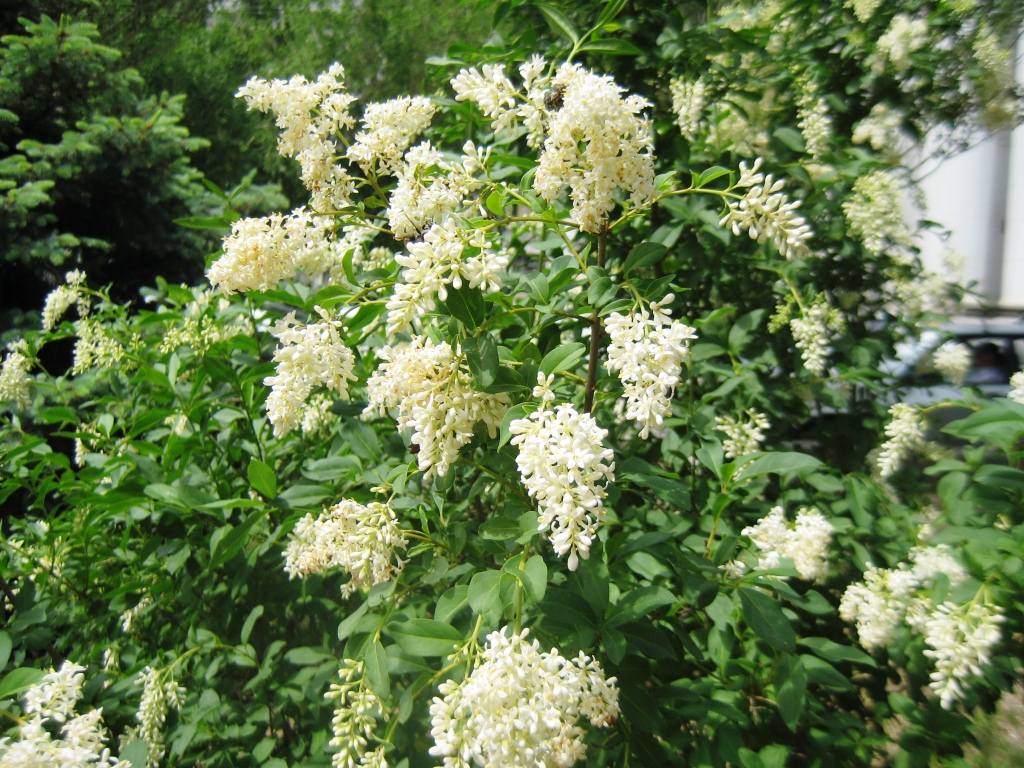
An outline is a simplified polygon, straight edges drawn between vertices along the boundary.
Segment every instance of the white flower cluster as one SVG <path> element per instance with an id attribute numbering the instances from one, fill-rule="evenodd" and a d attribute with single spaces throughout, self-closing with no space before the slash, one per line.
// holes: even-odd
<path id="1" fill-rule="evenodd" d="M 902 196 L 899 181 L 891 173 L 884 171 L 874 171 L 857 179 L 853 186 L 853 192 L 849 199 L 843 203 L 843 208 L 851 234 L 861 239 L 867 249 L 876 254 L 884 253 L 891 245 L 907 246 L 911 240 L 903 215 Z"/>
<path id="2" fill-rule="evenodd" d="M 761 450 L 761 446 L 765 438 L 764 430 L 769 429 L 770 423 L 765 415 L 753 409 L 746 409 L 737 419 L 730 416 L 718 416 L 715 420 L 716 427 L 726 434 L 727 438 L 723 443 L 724 454 L 727 459 L 734 459 Z"/>
<path id="3" fill-rule="evenodd" d="M 607 516 L 602 502 L 606 495 L 602 483 L 614 480 L 613 452 L 601 444 L 608 432 L 598 426 L 591 414 L 579 414 L 571 404 L 559 405 L 552 411 L 548 398 L 544 398 L 544 406 L 525 418 L 512 421 L 510 425 L 511 443 L 518 446 L 517 465 L 523 482 L 530 496 L 535 498 L 539 509 L 538 530 L 550 530 L 549 539 L 559 557 L 568 554 L 567 564 L 570 571 L 577 570 L 579 557 L 587 560 L 598 523 Z M 547 386 L 542 374 L 537 374 L 543 389 Z"/>
<path id="4" fill-rule="evenodd" d="M 147 748 L 147 757 L 146 768 L 159 768 L 165 749 L 163 728 L 170 707 L 180 711 L 187 690 L 170 676 L 167 670 L 161 671 L 148 666 L 140 673 L 137 683 L 143 686 L 139 709 L 135 716 L 140 725 L 128 729 L 122 737 L 123 744 L 136 738 L 142 740 Z"/>
<path id="5" fill-rule="evenodd" d="M 1012 389 L 1008 395 L 1009 398 L 1019 403 L 1024 403 L 1024 371 L 1019 371 L 1021 372 L 1014 373 L 1010 380 L 1010 384 Z"/>
<path id="6" fill-rule="evenodd" d="M 139 628 L 139 623 L 142 616 L 153 604 L 153 600 L 149 595 L 145 595 L 136 605 L 124 612 L 120 615 L 122 631 L 128 634 L 134 634 Z"/>
<path id="7" fill-rule="evenodd" d="M 902 403 L 896 403 L 889 409 L 890 421 L 885 428 L 885 433 L 888 439 L 880 448 L 877 460 L 877 467 L 880 478 L 886 479 L 899 470 L 911 453 L 925 445 L 924 418 L 913 406 Z"/>
<path id="8" fill-rule="evenodd" d="M 896 569 L 887 569 L 870 566 L 864 575 L 864 581 L 849 585 L 840 603 L 840 616 L 846 621 L 855 623 L 861 645 L 870 652 L 885 647 L 892 639 L 900 623 L 906 621 L 911 628 L 920 629 L 925 625 L 933 607 L 930 601 L 923 593 L 934 586 L 936 575 L 944 573 L 954 588 L 967 579 L 967 572 L 952 556 L 947 545 L 914 547 L 910 553 L 911 566 L 901 562 Z"/>
<path id="9" fill-rule="evenodd" d="M 617 372 L 624 387 L 623 396 L 627 402 L 626 417 L 637 421 L 641 427 L 640 438 L 647 439 L 652 428 L 658 430 L 662 425 L 665 417 L 671 415 L 671 398 L 681 379 L 682 365 L 690 354 L 689 341 L 697 338 L 695 329 L 670 318 L 671 311 L 663 307 L 674 301 L 674 295 L 670 294 L 659 302 L 651 304 L 650 313 L 646 310 L 630 315 L 611 313 L 603 322 L 610 339 L 606 368 L 611 372 Z"/>
<path id="10" fill-rule="evenodd" d="M 962 385 L 971 367 L 973 357 L 971 348 L 965 344 L 953 342 L 946 342 L 934 352 L 932 358 L 934 366 L 939 373 L 947 378 L 956 386 Z"/>
<path id="11" fill-rule="evenodd" d="M 798 511 L 794 523 L 788 523 L 782 506 L 777 506 L 756 524 L 742 530 L 741 535 L 749 537 L 759 550 L 758 570 L 766 570 L 779 567 L 783 558 L 790 559 L 802 579 L 819 583 L 824 582 L 828 575 L 828 549 L 831 542 L 833 526 L 817 509 L 803 508 Z"/>
<path id="12" fill-rule="evenodd" d="M 751 238 L 761 243 L 771 240 L 782 255 L 789 257 L 805 255 L 808 251 L 806 242 L 813 234 L 805 219 L 796 212 L 802 201 L 789 201 L 788 196 L 781 191 L 786 183 L 783 179 L 773 180 L 771 173 L 766 177 L 758 172 L 763 160 L 758 157 L 749 170 L 744 162 L 740 163 L 741 176 L 735 187 L 748 189 L 740 200 L 730 199 L 728 212 L 721 218 L 720 225 L 730 228 L 737 237 L 742 230 L 746 230 Z"/>
<path id="13" fill-rule="evenodd" d="M 447 287 L 461 288 L 464 282 L 471 288 L 480 288 L 485 292 L 497 291 L 502 285 L 499 274 L 508 264 L 508 255 L 501 250 L 493 250 L 482 229 L 467 231 L 460 228 L 455 217 L 449 217 L 444 223 L 433 225 L 421 241 L 407 243 L 407 253 L 398 254 L 394 259 L 404 269 L 388 303 L 387 332 L 389 336 L 412 329 L 414 322 L 436 308 L 434 293 L 442 301 L 447 300 Z"/>
<path id="14" fill-rule="evenodd" d="M 912 54 L 928 45 L 929 41 L 929 23 L 923 18 L 912 18 L 906 14 L 895 14 L 887 31 L 878 39 L 872 67 L 873 72 L 877 75 L 883 74 L 887 69 L 887 61 L 897 74 L 905 72 L 912 64 Z"/>
<path id="15" fill-rule="evenodd" d="M 800 351 L 802 360 L 806 369 L 815 376 L 822 377 L 826 374 L 828 356 L 830 352 L 829 342 L 834 333 L 840 332 L 844 326 L 843 318 L 839 311 L 829 306 L 824 297 L 819 297 L 811 306 L 804 309 L 800 315 L 792 318 L 789 323 L 796 346 Z"/>
<path id="16" fill-rule="evenodd" d="M 873 106 L 868 117 L 857 123 L 852 136 L 853 144 L 869 143 L 872 148 L 889 156 L 893 155 L 896 146 L 902 139 L 901 130 L 904 118 L 901 112 L 883 103 L 878 103 Z"/>
<path id="17" fill-rule="evenodd" d="M 382 702 L 366 684 L 363 663 L 345 659 L 339 671 L 341 684 L 332 684 L 329 692 L 324 695 L 327 700 L 337 699 L 337 705 L 332 723 L 333 735 L 329 745 L 339 748 L 332 761 L 334 768 L 386 768 L 383 746 L 373 750 L 368 749 L 369 740 L 373 739 L 377 716 L 383 713 Z"/>
<path id="18" fill-rule="evenodd" d="M 615 678 L 606 678 L 598 662 L 581 653 L 575 658 L 562 657 L 556 649 L 542 653 L 538 641 L 527 642 L 528 628 L 517 634 L 505 628 L 489 635 L 478 666 L 462 681 L 447 680 L 439 686 L 440 697 L 433 698 L 430 709 L 434 745 L 429 754 L 444 757 L 444 768 L 469 768 L 474 764 L 491 768 L 567 768 L 586 756 L 585 731 L 578 721 L 585 717 L 594 727 L 610 727 L 619 716 L 618 695 Z"/>
<path id="19" fill-rule="evenodd" d="M 397 172 L 398 183 L 390 198 L 387 214 L 390 226 L 397 240 L 407 240 L 418 237 L 429 224 L 441 222 L 445 215 L 456 210 L 471 192 L 479 188 L 483 183 L 472 175 L 485 167 L 490 155 L 490 149 L 482 151 L 471 140 L 463 146 L 464 154 L 460 163 L 446 161 L 440 152 L 427 141 L 409 150 Z"/>
<path id="20" fill-rule="evenodd" d="M 304 407 L 301 424 L 302 435 L 308 436 L 325 435 L 332 425 L 338 421 L 338 415 L 331 410 L 335 400 L 331 395 L 322 392 L 313 395 Z"/>
<path id="21" fill-rule="evenodd" d="M 982 106 L 981 123 L 987 130 L 992 131 L 1013 126 L 1016 119 L 1020 116 L 1021 106 L 1015 95 L 1014 58 L 1012 49 L 1004 45 L 997 34 L 986 28 L 974 40 L 974 56 L 981 69 L 980 73 L 975 79 L 975 90 L 977 99 Z"/>
<path id="22" fill-rule="evenodd" d="M 769 147 L 768 127 L 771 123 L 774 106 L 774 91 L 768 88 L 759 101 L 744 98 L 738 93 L 730 93 L 727 98 L 717 103 L 712 111 L 714 115 L 707 137 L 707 143 L 719 153 L 731 152 L 746 157 L 757 157 L 766 153 Z"/>
<path id="23" fill-rule="evenodd" d="M 827 150 L 832 137 L 832 121 L 826 101 L 818 95 L 816 86 L 811 81 L 807 80 L 797 99 L 798 115 L 798 124 L 804 139 L 806 153 L 816 160 Z"/>
<path id="24" fill-rule="evenodd" d="M 568 183 L 572 202 L 571 218 L 582 231 L 600 233 L 615 205 L 615 193 L 618 188 L 630 194 L 633 205 L 645 204 L 654 194 L 653 144 L 650 122 L 639 114 L 651 104 L 636 94 L 622 98 L 623 91 L 611 77 L 596 75 L 577 64 L 563 63 L 551 79 L 539 76 L 547 64 L 537 55 L 520 67 L 525 97 L 518 93 L 500 65 L 462 70 L 452 82 L 458 100 L 469 100 L 478 104 L 491 121 L 495 131 L 510 128 L 520 118 L 528 130 L 531 147 L 543 146 L 533 188 L 551 204 Z"/>
<path id="25" fill-rule="evenodd" d="M 85 317 L 75 322 L 76 341 L 73 359 L 73 373 L 77 375 L 93 369 L 103 371 L 119 365 L 126 355 L 126 351 L 121 342 L 109 334 L 106 325 L 96 317 Z"/>
<path id="26" fill-rule="evenodd" d="M 877 9 L 881 4 L 883 0 L 846 0 L 845 6 L 853 8 L 856 18 L 862 23 L 869 21 Z"/>
<path id="27" fill-rule="evenodd" d="M 483 422 L 491 438 L 495 437 L 510 402 L 507 394 L 487 394 L 473 390 L 469 373 L 447 343 L 434 344 L 430 339 L 415 337 L 410 344 L 399 347 L 386 346 L 376 353 L 383 362 L 367 382 L 368 404 L 363 414 L 384 414 L 396 408 L 399 429 L 412 429 L 411 443 L 418 447 L 417 458 L 419 469 L 425 472 L 425 480 L 436 475 L 445 476 L 451 464 L 456 461 L 460 449 L 470 441 L 477 423 Z"/>
<path id="28" fill-rule="evenodd" d="M 297 522 L 284 553 L 286 571 L 291 578 L 304 577 L 336 567 L 346 569 L 352 579 L 342 587 L 345 597 L 359 589 L 368 589 L 377 584 L 395 578 L 401 573 L 404 564 L 395 551 L 408 545 L 391 506 L 377 502 L 365 505 L 346 499 L 325 510 L 316 520 L 310 513 Z"/>
<path id="29" fill-rule="evenodd" d="M 383 103 L 371 103 L 366 106 L 362 118 L 363 130 L 356 134 L 355 139 L 347 154 L 349 159 L 358 163 L 366 175 L 396 175 L 400 169 L 403 154 L 414 138 L 425 130 L 434 115 L 435 105 L 425 96 L 395 98 Z"/>
<path id="30" fill-rule="evenodd" d="M 306 401 L 314 388 L 322 386 L 344 398 L 348 393 L 348 381 L 357 379 L 352 372 L 355 361 L 354 354 L 343 344 L 340 334 L 341 322 L 331 318 L 328 312 L 319 307 L 314 308 L 323 320 L 306 324 L 298 323 L 293 312 L 277 322 L 271 332 L 280 340 L 273 357 L 277 365 L 276 374 L 263 380 L 272 390 L 266 401 L 268 417 L 273 424 L 275 437 L 281 438 L 300 425 Z"/>
<path id="31" fill-rule="evenodd" d="M 7 403 L 17 408 L 27 408 L 30 402 L 30 388 L 31 380 L 29 373 L 31 366 L 31 357 L 27 342 L 23 339 L 7 344 L 8 352 L 0 369 L 0 403 Z"/>
<path id="32" fill-rule="evenodd" d="M 314 210 L 323 213 L 349 205 L 353 188 L 352 181 L 335 160 L 338 148 L 334 138 L 340 131 L 354 126 L 354 120 L 348 110 L 355 99 L 344 90 L 344 68 L 336 62 L 313 83 L 299 75 L 287 81 L 280 80 L 266 81 L 254 76 L 238 91 L 237 96 L 244 98 L 248 108 L 276 114 L 276 125 L 281 129 L 277 148 L 282 155 L 295 158 L 300 163 L 302 181 L 312 194 L 311 203 Z"/>
<path id="33" fill-rule="evenodd" d="M 66 284 L 56 288 L 46 297 L 42 314 L 42 326 L 45 331 L 52 331 L 58 324 L 61 318 L 70 307 L 77 304 L 80 316 L 84 317 L 89 311 L 89 301 L 87 295 L 81 290 L 86 278 L 85 273 L 76 270 L 65 273 Z"/>
<path id="34" fill-rule="evenodd" d="M 534 179 L 534 189 L 549 203 L 553 202 L 568 181 L 572 203 L 571 218 L 584 232 L 599 233 L 615 205 L 615 193 L 618 188 L 629 193 L 632 204 L 639 207 L 654 196 L 653 142 L 650 121 L 640 116 L 641 111 L 652 105 L 640 96 L 632 95 L 622 98 L 623 91 L 610 76 L 598 76 L 578 65 L 566 63 L 560 67 L 552 82 L 553 91 L 562 92 L 561 105 L 549 117 L 549 130 Z"/>
<path id="35" fill-rule="evenodd" d="M 242 291 L 266 291 L 274 287 L 279 281 L 294 276 L 300 269 L 307 273 L 319 274 L 332 266 L 336 260 L 327 232 L 331 222 L 328 216 L 315 216 L 306 208 L 299 208 L 286 215 L 277 213 L 261 218 L 243 218 L 233 223 L 231 233 L 223 242 L 224 254 L 211 265 L 207 272 L 207 277 L 212 285 L 219 288 L 226 294 Z"/>
<path id="36" fill-rule="evenodd" d="M 0 738 L 0 768 L 95 768 L 102 766 L 117 768 L 130 768 L 129 763 L 112 757 L 104 742 L 107 737 L 100 708 L 81 715 L 75 715 L 76 704 L 82 697 L 85 668 L 66 660 L 59 671 L 52 670 L 44 676 L 40 682 L 28 688 L 23 697 L 23 714 L 25 721 L 21 726 L 18 741 Z M 61 738 L 55 738 L 58 724 Z"/>
<path id="37" fill-rule="evenodd" d="M 990 663 L 992 649 L 1001 639 L 1000 625 L 1004 619 L 1000 607 L 983 602 L 972 602 L 963 607 L 947 601 L 936 608 L 924 625 L 923 632 L 928 649 L 924 650 L 924 655 L 935 660 L 935 670 L 930 674 L 931 681 L 930 686 L 940 698 L 942 706 L 948 710 L 952 708 L 953 704 L 964 696 L 964 685 L 971 677 L 980 677 L 983 673 L 983 667 Z"/>
<path id="38" fill-rule="evenodd" d="M 707 104 L 707 88 L 702 77 L 693 82 L 678 78 L 674 78 L 670 83 L 670 91 L 673 99 L 672 106 L 673 111 L 676 115 L 676 122 L 683 137 L 690 141 L 696 140 Z"/>

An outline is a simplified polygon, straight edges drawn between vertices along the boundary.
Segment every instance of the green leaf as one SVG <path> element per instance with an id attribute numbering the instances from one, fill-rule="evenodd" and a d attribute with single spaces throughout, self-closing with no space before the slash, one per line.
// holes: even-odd
<path id="1" fill-rule="evenodd" d="M 769 473 L 781 474 L 789 472 L 801 472 L 821 468 L 822 462 L 810 455 L 798 452 L 773 452 L 759 455 L 750 454 L 756 458 L 745 461 L 741 460 L 736 463 L 743 468 L 739 480 L 744 481 Z"/>
<path id="2" fill-rule="evenodd" d="M 600 39 L 590 40 L 579 47 L 579 51 L 588 51 L 596 53 L 601 53 L 609 55 L 627 55 L 634 56 L 642 54 L 644 52 L 635 45 L 624 39 L 615 38 Z"/>
<path id="3" fill-rule="evenodd" d="M 542 556 L 538 554 L 530 557 L 523 572 L 525 575 L 524 583 L 526 587 L 527 594 L 533 602 L 539 602 L 544 599 L 546 591 L 548 576 L 548 572 L 546 564 Z"/>
<path id="4" fill-rule="evenodd" d="M 338 640 L 344 640 L 350 636 L 355 630 L 359 622 L 367 612 L 368 606 L 365 601 L 354 611 L 339 623 L 338 632 Z"/>
<path id="5" fill-rule="evenodd" d="M 347 442 L 352 452 L 360 458 L 368 460 L 376 460 L 381 456 L 381 450 L 379 440 L 375 431 L 370 425 L 358 420 L 349 420 L 342 426 L 341 433 Z"/>
<path id="6" fill-rule="evenodd" d="M 499 189 L 494 189 L 487 197 L 485 201 L 485 205 L 488 210 L 496 216 L 500 217 L 504 217 L 505 213 L 503 208 L 504 196 Z"/>
<path id="7" fill-rule="evenodd" d="M 729 169 L 719 166 L 712 166 L 700 174 L 698 186 L 703 187 L 712 181 L 731 172 Z"/>
<path id="8" fill-rule="evenodd" d="M 225 217 L 207 217 L 192 216 L 175 219 L 174 223 L 181 227 L 193 229 L 230 229 L 231 225 L 231 220 Z"/>
<path id="9" fill-rule="evenodd" d="M 808 683 L 820 685 L 842 691 L 853 691 L 854 687 L 850 681 L 832 665 L 818 657 L 804 654 L 799 657 L 806 673 Z"/>
<path id="10" fill-rule="evenodd" d="M 403 651 L 416 656 L 446 656 L 451 654 L 455 646 L 463 642 L 462 634 L 449 624 L 434 619 L 419 618 L 401 622 L 393 622 L 387 626 L 388 634 L 393 637 Z"/>
<path id="11" fill-rule="evenodd" d="M 44 674 L 42 671 L 34 668 L 24 667 L 13 670 L 7 674 L 0 683 L 0 700 L 14 696 L 21 693 L 37 683 L 43 678 Z"/>
<path id="12" fill-rule="evenodd" d="M 468 594 L 469 603 L 474 613 L 479 615 L 488 613 L 500 604 L 500 581 L 503 574 L 497 570 L 487 570 L 475 574 L 470 582 Z"/>
<path id="13" fill-rule="evenodd" d="M 499 369 L 499 359 L 497 343 L 491 335 L 485 333 L 479 336 L 466 338 L 463 342 L 463 346 L 474 382 L 474 388 L 479 391 L 484 390 L 494 383 Z"/>
<path id="14" fill-rule="evenodd" d="M 2 671 L 6 666 L 9 660 L 13 645 L 10 635 L 6 632 L 0 630 L 0 671 Z"/>
<path id="15" fill-rule="evenodd" d="M 127 744 L 120 752 L 119 759 L 128 762 L 132 768 L 146 768 L 148 761 L 148 749 L 146 743 L 140 739 L 134 739 Z"/>
<path id="16" fill-rule="evenodd" d="M 608 276 L 600 276 L 592 283 L 588 289 L 588 302 L 592 307 L 601 308 L 616 297 L 618 289 Z"/>
<path id="17" fill-rule="evenodd" d="M 738 588 L 744 618 L 749 627 L 762 639 L 774 648 L 788 654 L 795 653 L 796 637 L 791 625 L 783 613 L 779 603 L 773 598 L 757 590 L 746 588 Z"/>
<path id="18" fill-rule="evenodd" d="M 656 263 L 664 257 L 668 250 L 666 246 L 660 243 L 652 242 L 645 242 L 639 244 L 631 250 L 625 261 L 623 268 L 624 273 L 629 273 L 631 270 L 646 267 Z"/>
<path id="19" fill-rule="evenodd" d="M 779 658 L 775 676 L 776 699 L 781 717 L 789 729 L 795 732 L 804 708 L 807 680 L 806 672 L 798 657 L 788 653 Z"/>
<path id="20" fill-rule="evenodd" d="M 283 657 L 286 661 L 297 666 L 309 666 L 318 665 L 328 661 L 335 661 L 334 655 L 320 647 L 303 646 L 290 649 Z"/>
<path id="21" fill-rule="evenodd" d="M 552 350 L 541 360 L 539 368 L 542 373 L 549 375 L 562 371 L 571 370 L 582 358 L 586 352 L 586 345 L 577 342 L 558 346 Z"/>
<path id="22" fill-rule="evenodd" d="M 385 650 L 379 640 L 375 640 L 367 646 L 364 658 L 364 667 L 366 676 L 371 687 L 380 699 L 386 700 L 390 694 L 390 681 Z"/>
<path id="23" fill-rule="evenodd" d="M 247 474 L 250 485 L 267 500 L 271 500 L 277 497 L 277 480 L 273 469 L 266 463 L 257 459 L 252 459 L 248 465 Z"/>
<path id="24" fill-rule="evenodd" d="M 502 541 L 517 538 L 521 532 L 519 520 L 517 519 L 499 516 L 487 520 L 481 524 L 478 532 L 482 539 Z"/>
<path id="25" fill-rule="evenodd" d="M 486 305 L 482 292 L 476 288 L 472 288 L 464 284 L 460 289 L 449 287 L 447 291 L 447 299 L 444 303 L 450 315 L 458 319 L 472 331 L 476 330 L 486 317 Z"/>
<path id="26" fill-rule="evenodd" d="M 809 637 L 798 640 L 799 644 L 809 649 L 821 658 L 834 663 L 839 662 L 851 662 L 877 668 L 875 660 L 869 655 L 860 649 L 853 646 L 840 644 L 823 637 Z"/>
<path id="27" fill-rule="evenodd" d="M 604 626 L 613 627 L 622 624 L 636 621 L 660 607 L 674 603 L 676 599 L 665 587 L 651 586 L 632 590 L 621 598 L 618 603 L 610 608 Z"/>
<path id="28" fill-rule="evenodd" d="M 568 20 L 558 11 L 550 6 L 539 4 L 537 6 L 553 30 L 569 39 L 576 46 L 579 42 L 579 34 Z"/>
<path id="29" fill-rule="evenodd" d="M 448 590 L 439 598 L 434 611 L 434 617 L 437 621 L 448 624 L 463 608 L 468 607 L 468 585 L 462 584 L 453 587 Z"/>
<path id="30" fill-rule="evenodd" d="M 268 514 L 269 508 L 265 507 L 253 512 L 242 522 L 230 530 L 218 541 L 210 560 L 209 570 L 212 571 L 228 561 L 239 551 L 247 539 L 253 527 Z"/>
<path id="31" fill-rule="evenodd" d="M 247 643 L 257 620 L 264 614 L 264 606 L 261 604 L 253 608 L 246 619 L 241 630 L 240 637 L 240 641 L 243 645 Z"/>
<path id="32" fill-rule="evenodd" d="M 609 0 L 601 12 L 595 25 L 595 30 L 614 20 L 626 6 L 627 0 Z"/>
<path id="33" fill-rule="evenodd" d="M 797 153 L 804 153 L 806 146 L 802 134 L 798 131 L 792 128 L 786 127 L 780 127 L 774 131 L 773 136 L 779 140 L 783 145 Z"/>

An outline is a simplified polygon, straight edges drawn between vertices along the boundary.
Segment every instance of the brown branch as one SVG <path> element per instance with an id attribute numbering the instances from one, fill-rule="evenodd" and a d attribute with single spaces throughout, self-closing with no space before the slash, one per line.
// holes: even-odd
<path id="1" fill-rule="evenodd" d="M 592 411 L 596 390 L 598 365 L 602 328 L 598 310 L 596 306 L 592 313 L 590 321 L 591 327 L 590 353 L 584 403 L 584 412 L 588 413 Z M 603 228 L 598 235 L 598 267 L 603 269 L 605 265 L 607 236 L 608 228 Z"/>

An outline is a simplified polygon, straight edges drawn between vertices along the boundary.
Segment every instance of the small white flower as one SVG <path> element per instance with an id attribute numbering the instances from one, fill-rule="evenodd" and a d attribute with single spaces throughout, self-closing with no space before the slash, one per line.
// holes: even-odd
<path id="1" fill-rule="evenodd" d="M 57 325 L 64 314 L 71 306 L 78 305 L 80 315 L 84 317 L 88 313 L 89 307 L 88 298 L 81 289 L 86 277 L 83 272 L 77 270 L 66 273 L 66 284 L 58 287 L 46 297 L 42 314 L 42 326 L 45 331 L 52 331 Z"/>
<path id="2" fill-rule="evenodd" d="M 740 414 L 738 419 L 728 416 L 718 416 L 715 420 L 716 427 L 725 433 L 728 438 L 722 443 L 726 459 L 734 459 L 761 450 L 761 445 L 765 439 L 764 430 L 768 429 L 770 424 L 766 416 L 753 409 L 749 409 Z"/>
<path id="3" fill-rule="evenodd" d="M 892 406 L 889 411 L 891 419 L 885 428 L 885 433 L 889 439 L 881 446 L 877 461 L 877 467 L 879 474 L 883 479 L 892 476 L 903 464 L 910 455 L 924 444 L 924 417 L 910 405 L 899 403 Z"/>
<path id="4" fill-rule="evenodd" d="M 740 163 L 740 178 L 735 187 L 748 187 L 743 198 L 739 200 L 729 199 L 727 214 L 720 219 L 720 226 L 727 227 L 737 236 L 745 229 L 752 240 L 762 243 L 771 240 L 782 255 L 787 257 L 802 256 L 808 253 L 806 242 L 813 234 L 805 219 L 796 212 L 802 201 L 790 201 L 787 195 L 782 192 L 786 182 L 782 179 L 774 180 L 770 173 L 766 178 L 758 172 L 763 159 L 758 158 L 749 170 L 744 162 Z"/>
<path id="5" fill-rule="evenodd" d="M 930 686 L 939 696 L 944 709 L 951 709 L 955 701 L 963 697 L 965 684 L 970 678 L 983 676 L 985 665 L 991 662 L 991 650 L 1001 639 L 1000 625 L 1004 620 L 1001 609 L 997 606 L 975 601 L 963 607 L 947 602 L 937 607 L 925 624 L 923 633 L 928 647 L 923 654 L 935 660 L 935 670 L 930 674 L 931 681 Z"/>
<path id="6" fill-rule="evenodd" d="M 971 348 L 963 343 L 947 342 L 937 349 L 933 354 L 933 362 L 937 371 L 948 379 L 956 386 L 962 385 L 971 367 L 973 357 Z"/>
<path id="7" fill-rule="evenodd" d="M 833 530 L 831 523 L 817 510 L 805 508 L 799 510 L 793 525 L 786 521 L 783 507 L 777 506 L 764 518 L 755 525 L 744 529 L 741 534 L 750 538 L 759 550 L 759 569 L 767 570 L 778 566 L 782 557 L 793 561 L 795 567 L 801 578 L 821 583 L 828 577 L 828 552 Z"/>
<path id="8" fill-rule="evenodd" d="M 340 748 L 331 761 L 335 768 L 386 768 L 383 746 L 374 750 L 368 750 L 369 741 L 373 738 L 377 719 L 384 711 L 381 701 L 366 683 L 364 666 L 362 662 L 345 659 L 339 671 L 341 684 L 333 683 L 329 692 L 324 695 L 327 700 L 337 700 L 332 726 L 333 736 L 329 745 Z"/>
<path id="9" fill-rule="evenodd" d="M 789 321 L 790 328 L 797 348 L 800 350 L 803 363 L 806 369 L 815 376 L 822 377 L 826 374 L 828 356 L 830 352 L 830 341 L 834 333 L 840 332 L 844 326 L 841 314 L 833 308 L 829 306 L 824 296 L 820 296 L 815 302 Z"/>
<path id="10" fill-rule="evenodd" d="M 707 103 L 706 85 L 702 77 L 692 82 L 679 78 L 674 78 L 670 83 L 670 91 L 673 98 L 672 108 L 676 115 L 676 121 L 681 133 L 687 140 L 692 141 L 696 139 Z"/>
<path id="11" fill-rule="evenodd" d="M 861 239 L 867 249 L 876 254 L 884 253 L 894 247 L 902 247 L 910 244 L 910 235 L 903 217 L 902 194 L 898 180 L 891 173 L 884 171 L 874 171 L 858 178 L 854 183 L 852 194 L 842 206 L 851 234 Z"/>
<path id="12" fill-rule="evenodd" d="M 14 407 L 23 409 L 28 407 L 30 403 L 31 378 L 29 374 L 32 362 L 27 342 L 22 339 L 7 345 L 8 352 L 0 369 L 0 403 L 8 403 Z"/>
<path id="13" fill-rule="evenodd" d="M 929 41 L 929 26 L 925 19 L 913 19 L 906 14 L 895 14 L 887 31 L 878 39 L 872 69 L 876 75 L 882 74 L 888 69 L 887 62 L 897 74 L 902 73 L 911 67 L 912 61 L 911 54 L 927 46 Z"/>

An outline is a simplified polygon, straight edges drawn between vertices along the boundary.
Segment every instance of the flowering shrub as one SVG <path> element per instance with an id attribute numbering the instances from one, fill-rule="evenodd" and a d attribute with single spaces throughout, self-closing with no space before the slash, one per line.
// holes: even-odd
<path id="1" fill-rule="evenodd" d="M 1018 675 L 1020 656 L 1008 639 L 1021 630 L 1021 406 L 1015 398 L 970 404 L 977 412 L 943 431 L 970 446 L 955 454 L 928 435 L 929 413 L 891 402 L 878 362 L 920 318 L 906 287 L 919 276 L 912 229 L 865 230 L 863 208 L 878 205 L 864 179 L 890 161 L 850 145 L 851 124 L 829 117 L 824 85 L 809 85 L 784 106 L 726 100 L 722 82 L 673 85 L 661 103 L 576 60 L 580 54 L 636 54 L 626 38 L 611 37 L 626 3 L 610 2 L 584 28 L 549 6 L 535 7 L 568 44 L 551 43 L 555 57 L 485 51 L 453 68 L 448 99 L 400 98 L 356 112 L 339 64 L 317 79 L 251 80 L 240 92 L 251 108 L 272 111 L 282 131 L 281 153 L 297 160 L 310 203 L 288 214 L 221 222 L 229 231 L 201 289 L 159 284 L 146 310 L 131 314 L 76 274 L 47 301 L 47 325 L 6 354 L 0 381 L 9 416 L 3 432 L 0 494 L 15 510 L 4 531 L 2 588 L 11 620 L 0 641 L 14 670 L 0 682 L 0 699 L 45 656 L 70 655 L 95 667 L 91 696 L 134 765 L 538 766 L 599 765 L 872 765 L 895 754 L 902 765 L 958 764 L 974 706 L 990 706 Z M 725 17 L 723 57 L 804 29 L 784 7 Z M 75 337 L 74 371 L 56 377 L 33 368 L 43 345 Z M 913 72 L 921 46 L 882 42 L 897 73 Z M 683 153 L 655 151 L 678 120 Z M 850 23 L 881 9 L 833 7 Z M 882 58 L 864 53 L 857 65 L 872 73 Z"/>

